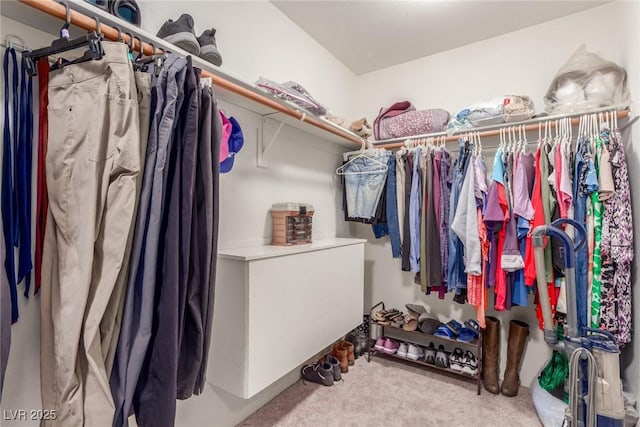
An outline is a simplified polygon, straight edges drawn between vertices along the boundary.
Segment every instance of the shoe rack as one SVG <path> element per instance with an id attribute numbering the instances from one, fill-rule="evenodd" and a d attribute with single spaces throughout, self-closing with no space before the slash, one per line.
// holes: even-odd
<path id="1" fill-rule="evenodd" d="M 418 365 L 437 372 L 473 382 L 477 383 L 477 395 L 481 393 L 483 359 L 482 358 L 482 330 L 477 339 L 471 342 L 463 342 L 452 339 L 424 333 L 418 330 L 414 331 L 406 331 L 401 328 L 381 324 L 373 320 L 373 314 L 378 310 L 384 310 L 385 306 L 384 302 L 380 302 L 372 307 L 371 307 L 369 319 L 369 332 L 371 340 L 375 342 L 378 337 L 371 337 L 375 325 L 379 328 L 380 336 L 390 338 L 402 342 L 406 342 L 421 346 L 425 350 L 429 343 L 433 342 L 437 350 L 439 345 L 443 345 L 448 354 L 452 354 L 455 347 L 471 351 L 476 357 L 478 364 L 477 374 L 471 374 L 454 370 L 450 368 L 444 368 L 427 363 L 424 358 L 416 360 L 402 357 L 395 354 L 391 354 L 380 351 L 371 346 L 367 355 L 367 361 L 370 362 L 373 357 L 380 356 L 389 359 L 406 361 L 406 363 Z"/>

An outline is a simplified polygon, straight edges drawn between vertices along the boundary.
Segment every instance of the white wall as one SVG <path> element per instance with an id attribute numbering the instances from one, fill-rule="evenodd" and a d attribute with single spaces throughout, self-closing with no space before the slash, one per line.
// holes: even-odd
<path id="1" fill-rule="evenodd" d="M 417 108 L 443 108 L 453 113 L 471 103 L 506 94 L 521 94 L 531 96 L 539 113 L 544 109 L 543 97 L 557 70 L 582 43 L 586 43 L 589 50 L 595 51 L 627 68 L 632 74 L 630 82 L 638 91 L 638 34 L 637 29 L 638 3 L 625 2 L 610 4 L 508 34 L 378 71 L 359 76 L 356 89 L 356 106 L 370 118 L 375 118 L 378 108 L 403 99 L 411 100 Z M 400 262 L 391 258 L 388 240 L 375 241 L 369 227 L 358 225 L 358 236 L 370 238 L 366 252 L 367 268 L 365 301 L 374 304 L 383 299 L 390 306 L 403 307 L 406 302 L 422 302 L 442 319 L 475 317 L 475 313 L 469 305 L 461 306 L 451 301 L 451 295 L 441 302 L 436 295 L 425 297 L 413 283 L 413 275 L 400 271 Z M 531 303 L 529 308 L 518 307 L 497 314 L 491 309 L 488 314 L 495 315 L 503 321 L 501 362 L 503 371 L 506 360 L 507 323 L 512 318 L 524 320 L 530 325 L 531 337 L 526 351 L 521 373 L 522 382 L 527 386 L 548 359 L 550 352 L 537 325 L 534 311 Z M 631 369 L 637 385 L 639 349 Z M 640 175 L 633 175 L 631 185 L 640 186 Z M 637 165 L 637 149 L 629 155 Z M 640 206 L 634 210 L 636 218 L 640 222 Z M 486 140 L 484 145 L 496 145 L 495 140 Z M 492 154 L 487 152 L 489 169 Z M 638 348 L 637 339 L 634 344 Z"/>
<path id="2" fill-rule="evenodd" d="M 294 80 L 301 84 L 320 102 L 337 114 L 348 116 L 352 111 L 350 95 L 356 76 L 310 36 L 305 33 L 268 1 L 264 0 L 236 1 L 211 1 L 141 0 L 142 28 L 154 34 L 167 19 L 177 19 L 183 12 L 194 16 L 196 35 L 209 28 L 215 28 L 217 45 L 223 59 L 221 70 L 246 82 L 253 82 L 262 76 L 278 82 Z"/>
<path id="3" fill-rule="evenodd" d="M 269 210 L 272 203 L 282 201 L 304 201 L 314 205 L 314 239 L 349 235 L 349 226 L 340 217 L 341 196 L 339 182 L 334 172 L 340 160 L 339 154 L 345 149 L 285 125 L 267 155 L 270 169 L 256 169 L 257 135 L 263 118 L 247 110 L 221 101 L 220 106 L 241 123 L 245 138 L 245 144 L 231 173 L 221 176 L 219 244 L 220 248 L 263 244 L 269 241 L 271 233 Z M 154 32 L 168 18 L 177 18 L 181 12 L 189 12 L 195 17 L 198 36 L 205 27 L 203 21 L 217 29 L 218 44 L 223 57 L 223 71 L 251 83 L 261 75 L 277 81 L 295 80 L 301 83 L 321 101 L 339 114 L 349 114 L 351 98 L 343 93 L 354 84 L 354 75 L 319 45 L 268 2 L 190 2 L 174 1 L 146 2 L 142 3 L 144 28 Z M 12 329 L 13 338 L 2 403 L 3 409 L 31 409 L 40 407 L 39 380 L 39 298 L 20 299 L 21 319 Z M 235 425 L 298 379 L 300 374 L 295 370 L 251 399 L 243 400 L 208 384 L 202 395 L 178 403 L 176 425 L 182 427 L 218 426 L 223 427 Z M 9 33 L 19 34 L 32 48 L 48 45 L 53 37 L 2 16 L 0 20 L 1 39 Z M 3 421 L 0 425 L 10 427 L 38 424 Z"/>

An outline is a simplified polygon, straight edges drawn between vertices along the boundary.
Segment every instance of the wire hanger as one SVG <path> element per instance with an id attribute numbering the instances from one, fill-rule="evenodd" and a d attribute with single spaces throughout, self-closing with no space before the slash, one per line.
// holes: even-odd
<path id="1" fill-rule="evenodd" d="M 368 155 L 365 150 L 365 143 L 366 142 L 362 141 L 361 149 L 358 154 L 347 161 L 347 162 L 336 169 L 336 175 L 359 175 L 379 173 L 383 173 L 387 172 L 388 168 L 387 164 L 380 161 L 375 158 Z M 351 172 L 345 171 L 345 168 L 354 161 L 359 158 L 363 158 L 371 160 L 377 167 L 366 171 L 361 171 Z M 345 153 L 345 156 L 349 154 L 350 153 Z"/>
<path id="2" fill-rule="evenodd" d="M 104 54 L 101 43 L 102 38 L 101 27 L 98 17 L 94 17 L 96 24 L 96 31 L 91 31 L 85 35 L 74 39 L 70 39 L 69 28 L 71 24 L 71 13 L 69 5 L 65 2 L 59 2 L 65 6 L 66 12 L 66 17 L 65 22 L 60 30 L 60 38 L 52 41 L 50 46 L 31 51 L 27 51 L 23 52 L 22 57 L 25 62 L 26 70 L 31 77 L 37 75 L 37 70 L 36 63 L 38 59 L 70 51 L 87 45 L 90 49 L 82 56 L 72 61 L 64 62 L 59 62 L 58 67 L 61 68 L 70 64 L 75 64 L 91 60 L 100 60 Z"/>

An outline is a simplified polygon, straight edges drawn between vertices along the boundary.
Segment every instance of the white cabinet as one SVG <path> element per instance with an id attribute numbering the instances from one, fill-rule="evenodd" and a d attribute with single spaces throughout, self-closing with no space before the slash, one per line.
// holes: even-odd
<path id="1" fill-rule="evenodd" d="M 208 381 L 231 393 L 248 399 L 300 365 L 362 322 L 364 298 L 364 244 L 367 240 L 335 238 L 315 242 L 311 244 L 291 247 L 263 246 L 219 251 L 211 356 L 208 372 Z"/>

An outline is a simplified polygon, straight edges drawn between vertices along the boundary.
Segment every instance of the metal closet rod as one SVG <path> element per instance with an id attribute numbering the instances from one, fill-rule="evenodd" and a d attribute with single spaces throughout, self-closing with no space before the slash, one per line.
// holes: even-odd
<path id="1" fill-rule="evenodd" d="M 339 129 L 326 124 L 314 116 L 284 106 L 273 100 L 238 85 L 211 72 L 203 69 L 201 75 L 212 79 L 214 85 L 265 106 L 343 138 L 360 147 L 362 140 L 358 136 L 344 132 Z M 66 20 L 66 9 L 64 5 L 52 0 L 19 0 L 24 4 L 62 20 Z M 97 30 L 95 19 L 72 9 L 70 14 L 72 24 L 88 31 Z M 114 41 L 118 41 L 118 30 L 101 22 L 100 27 L 104 38 Z M 136 51 L 149 55 L 153 54 L 153 48 L 147 43 L 143 43 L 142 48 L 134 36 L 133 46 Z M 130 42 L 130 37 L 122 31 L 121 37 L 126 42 Z"/>
<path id="2" fill-rule="evenodd" d="M 533 123 L 529 122 L 505 123 L 497 125 L 492 125 L 490 130 L 482 130 L 483 128 L 470 129 L 466 132 L 462 131 L 457 134 L 445 137 L 446 142 L 456 141 L 468 133 L 479 133 L 480 138 L 487 137 L 500 136 L 500 129 L 524 126 L 525 131 L 537 131 L 541 123 L 549 122 L 554 129 L 557 125 L 557 121 L 571 117 L 571 125 L 576 127 L 580 122 L 580 117 L 587 115 L 603 113 L 613 111 L 610 109 L 599 110 L 581 113 L 545 117 L 538 119 Z M 446 135 L 446 131 L 437 133 L 428 134 L 403 138 L 400 142 L 398 138 L 389 142 L 381 141 L 378 143 L 373 140 L 372 148 L 384 148 L 389 149 L 400 148 L 405 146 L 404 142 L 419 139 L 436 138 L 434 137 Z M 616 111 L 618 119 L 627 118 L 630 113 L 628 110 Z"/>

